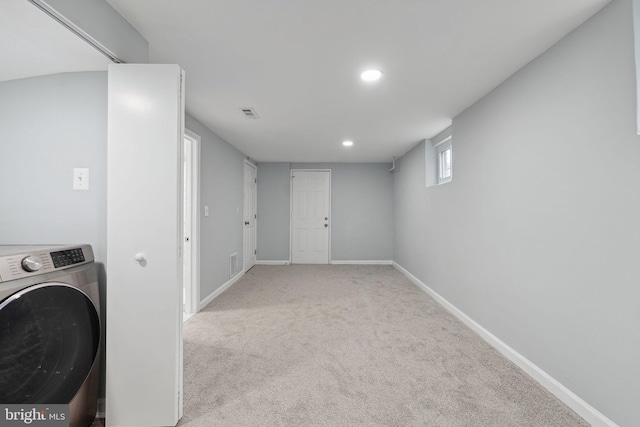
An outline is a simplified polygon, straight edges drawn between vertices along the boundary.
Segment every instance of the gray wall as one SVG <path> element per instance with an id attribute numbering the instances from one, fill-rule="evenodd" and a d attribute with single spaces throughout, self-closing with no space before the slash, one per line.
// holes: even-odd
<path id="1" fill-rule="evenodd" d="M 257 211 L 258 215 L 257 226 L 257 260 L 289 260 L 290 228 L 290 184 L 289 180 L 290 172 L 290 163 L 259 163 L 257 170 L 258 181 L 257 186 Z"/>
<path id="2" fill-rule="evenodd" d="M 335 261 L 368 260 L 393 260 L 393 175 L 387 172 L 391 164 L 371 163 L 259 163 L 258 171 L 258 260 L 289 260 L 289 218 L 290 212 L 289 189 L 289 169 L 332 169 L 331 222 L 331 259 Z"/>
<path id="3" fill-rule="evenodd" d="M 0 204 L 0 244 L 88 243 L 93 246 L 97 262 L 104 263 L 106 255 L 106 196 L 107 76 L 105 72 L 87 72 L 83 73 L 68 73 L 10 81 L 0 83 Z M 73 168 L 83 167 L 90 168 L 90 189 L 86 191 L 72 191 Z"/>
<path id="4" fill-rule="evenodd" d="M 244 155 L 188 114 L 186 120 L 186 128 L 201 136 L 201 201 L 200 219 L 201 223 L 200 236 L 201 260 L 200 299 L 204 299 L 229 280 L 229 255 L 234 252 L 238 253 L 239 268 L 242 269 L 243 247 L 243 227 L 242 222 L 243 200 L 243 181 Z M 209 217 L 204 216 L 204 205 L 209 205 Z"/>
<path id="5" fill-rule="evenodd" d="M 635 131 L 635 86 L 631 0 L 615 0 L 600 13 L 453 120 L 454 174 L 452 183 L 429 188 L 424 187 L 424 148 L 422 144 L 400 159 L 395 177 L 396 261 L 461 310 L 619 425 L 637 425 L 640 415 L 637 399 L 640 394 L 640 270 L 637 263 L 640 252 L 640 140 Z"/>

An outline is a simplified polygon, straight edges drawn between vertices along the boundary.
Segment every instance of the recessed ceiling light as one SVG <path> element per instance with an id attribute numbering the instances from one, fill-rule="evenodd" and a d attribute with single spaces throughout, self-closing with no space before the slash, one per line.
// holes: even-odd
<path id="1" fill-rule="evenodd" d="M 369 82 L 375 81 L 381 78 L 381 77 L 383 73 L 381 70 L 375 69 L 371 69 L 363 72 L 362 72 L 361 76 L 362 80 Z"/>
<path id="2" fill-rule="evenodd" d="M 342 142 L 342 145 L 346 147 L 350 147 L 353 146 L 353 141 L 347 140 Z"/>

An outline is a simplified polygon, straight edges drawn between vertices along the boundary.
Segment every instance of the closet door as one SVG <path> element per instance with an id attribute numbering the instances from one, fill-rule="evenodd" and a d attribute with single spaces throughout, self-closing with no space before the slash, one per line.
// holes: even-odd
<path id="1" fill-rule="evenodd" d="M 181 260 L 182 230 L 182 172 L 181 156 L 184 132 L 183 72 L 178 65 L 127 64 L 111 64 L 108 73 L 108 178 L 106 338 L 106 422 L 108 426 L 174 426 L 181 416 L 182 360 L 182 264 Z"/>

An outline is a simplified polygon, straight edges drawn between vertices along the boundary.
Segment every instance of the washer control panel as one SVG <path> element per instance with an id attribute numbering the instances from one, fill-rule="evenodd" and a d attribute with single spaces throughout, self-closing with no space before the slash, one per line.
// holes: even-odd
<path id="1" fill-rule="evenodd" d="M 57 268 L 81 263 L 85 261 L 84 254 L 82 248 L 75 248 L 62 251 L 51 252 L 50 254 L 55 268 Z"/>
<path id="2" fill-rule="evenodd" d="M 93 261 L 93 252 L 90 245 L 82 245 L 71 247 L 38 246 L 12 247 L 8 246 L 0 247 L 0 282 L 4 282 L 31 276 L 39 274 L 43 274 L 66 268 L 72 267 Z"/>

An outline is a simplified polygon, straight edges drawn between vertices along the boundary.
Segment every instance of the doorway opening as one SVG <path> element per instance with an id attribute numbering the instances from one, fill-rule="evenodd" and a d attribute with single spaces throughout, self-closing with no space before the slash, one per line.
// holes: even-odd
<path id="1" fill-rule="evenodd" d="M 200 272 L 199 265 L 200 261 L 199 240 L 200 219 L 199 214 L 200 207 L 199 192 L 200 146 L 201 140 L 200 136 L 185 128 L 184 142 L 182 155 L 183 159 L 183 265 L 183 322 L 187 320 L 197 313 L 200 297 L 199 292 Z"/>

